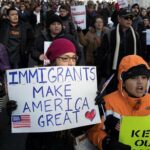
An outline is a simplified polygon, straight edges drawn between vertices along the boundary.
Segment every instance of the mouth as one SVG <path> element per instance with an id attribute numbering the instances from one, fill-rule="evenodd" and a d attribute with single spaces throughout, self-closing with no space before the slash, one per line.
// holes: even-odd
<path id="1" fill-rule="evenodd" d="M 144 91 L 144 90 L 143 86 L 138 86 L 136 89 L 137 92 L 139 93 L 143 93 Z"/>

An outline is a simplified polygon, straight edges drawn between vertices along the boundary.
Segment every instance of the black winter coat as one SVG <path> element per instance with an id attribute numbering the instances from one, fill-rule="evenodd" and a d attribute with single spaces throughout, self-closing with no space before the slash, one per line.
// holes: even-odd
<path id="1" fill-rule="evenodd" d="M 65 38 L 71 41 L 75 44 L 77 50 L 77 54 L 79 57 L 78 61 L 78 65 L 84 65 L 84 55 L 82 50 L 79 46 L 79 45 L 75 39 L 74 38 L 74 37 L 69 34 L 64 33 L 63 31 L 55 37 L 52 37 L 47 30 L 45 30 L 41 31 L 41 34 L 36 38 L 35 43 L 35 48 L 31 55 L 33 59 L 37 61 L 39 65 L 43 63 L 39 61 L 39 56 L 44 53 L 44 41 L 52 41 L 59 38 Z"/>
<path id="2" fill-rule="evenodd" d="M 20 51 L 20 60 L 18 68 L 21 68 L 28 67 L 28 62 L 29 54 L 34 45 L 33 42 L 34 44 L 34 35 L 32 27 L 28 24 L 26 24 L 23 22 L 19 22 L 20 31 L 21 31 Z M 10 25 L 8 20 L 3 20 L 0 24 L 0 42 L 6 46 L 6 48 L 7 48 L 9 36 L 9 29 Z M 8 53 L 9 59 L 11 56 L 12 55 Z"/>

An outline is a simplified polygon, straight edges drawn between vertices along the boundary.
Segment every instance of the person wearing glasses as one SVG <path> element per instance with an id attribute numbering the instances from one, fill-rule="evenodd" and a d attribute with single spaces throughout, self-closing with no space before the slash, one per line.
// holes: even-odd
<path id="1" fill-rule="evenodd" d="M 97 51 L 98 63 L 100 69 L 99 73 L 100 71 L 102 73 L 102 77 L 106 78 L 110 77 L 113 73 L 116 73 L 118 69 L 118 65 L 123 57 L 132 54 L 136 54 L 141 55 L 140 42 L 139 36 L 132 26 L 133 14 L 128 9 L 122 8 L 118 13 L 118 22 L 117 26 L 110 31 L 109 34 L 105 34 L 102 41 L 101 45 Z M 116 74 L 110 83 L 113 86 L 108 86 L 107 90 L 107 93 L 109 93 L 117 89 L 117 76 Z"/>
<path id="2" fill-rule="evenodd" d="M 87 127 L 82 127 L 70 130 L 60 131 L 56 132 L 42 133 L 29 133 L 27 136 L 25 147 L 25 150 L 74 150 L 74 147 L 75 137 L 84 133 L 85 130 L 86 132 L 88 128 L 89 130 L 89 126 Z M 74 43 L 67 39 L 63 38 L 59 38 L 59 39 L 54 40 L 50 46 L 47 51 L 46 56 L 50 61 L 50 66 L 75 66 L 77 63 L 78 57 L 75 45 L 74 44 Z M 9 109 L 9 112 L 12 112 L 17 105 L 14 101 L 9 101 L 7 109 Z"/>

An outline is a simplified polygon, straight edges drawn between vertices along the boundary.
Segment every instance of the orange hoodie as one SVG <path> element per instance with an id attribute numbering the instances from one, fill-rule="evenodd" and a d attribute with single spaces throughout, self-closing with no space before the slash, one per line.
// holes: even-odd
<path id="1" fill-rule="evenodd" d="M 150 94 L 146 93 L 145 96 L 138 98 L 133 98 L 129 97 L 122 87 L 123 83 L 121 77 L 122 72 L 126 72 L 127 71 L 131 68 L 135 66 L 137 66 L 143 64 L 148 68 L 146 69 L 150 69 L 147 63 L 140 57 L 136 55 L 128 55 L 123 58 L 120 63 L 118 73 L 118 78 L 119 82 L 118 86 L 118 90 L 112 93 L 107 95 L 104 97 L 106 113 L 106 119 L 107 117 L 107 116 L 111 115 L 115 118 L 119 120 L 120 120 L 122 116 L 141 116 L 150 115 Z M 99 149 L 102 150 L 102 141 L 107 135 L 107 134 L 104 129 L 104 121 L 102 124 L 96 125 L 91 129 L 89 130 L 88 134 L 88 138 L 92 141 L 94 145 L 98 146 Z M 138 107 L 136 107 L 137 105 L 138 103 Z"/>

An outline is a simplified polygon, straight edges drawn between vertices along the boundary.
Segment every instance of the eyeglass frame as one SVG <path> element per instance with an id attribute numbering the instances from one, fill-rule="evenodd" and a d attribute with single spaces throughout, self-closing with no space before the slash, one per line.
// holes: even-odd
<path id="1" fill-rule="evenodd" d="M 132 16 L 124 16 L 122 17 L 126 20 L 131 19 L 129 20 L 133 20 L 134 17 Z"/>
<path id="2" fill-rule="evenodd" d="M 77 62 L 78 58 L 80 58 L 76 55 L 72 57 L 68 56 L 66 56 L 60 57 L 62 56 L 58 57 L 58 58 L 62 60 L 64 62 L 69 62 L 71 60 L 73 62 Z"/>

